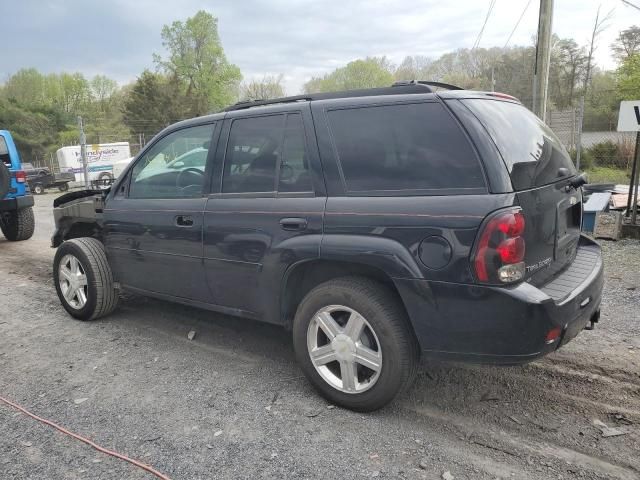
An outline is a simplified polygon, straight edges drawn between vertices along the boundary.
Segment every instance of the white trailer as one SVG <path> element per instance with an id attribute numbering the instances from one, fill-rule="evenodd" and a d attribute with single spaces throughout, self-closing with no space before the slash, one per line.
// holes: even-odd
<path id="1" fill-rule="evenodd" d="M 99 180 L 114 179 L 116 175 L 113 170 L 114 168 L 114 163 L 131 158 L 130 147 L 128 142 L 87 145 L 87 161 L 89 181 Z M 84 182 L 82 158 L 81 159 L 80 145 L 63 147 L 57 150 L 56 154 L 59 166 L 60 172 L 75 173 L 75 183 L 80 183 Z"/>

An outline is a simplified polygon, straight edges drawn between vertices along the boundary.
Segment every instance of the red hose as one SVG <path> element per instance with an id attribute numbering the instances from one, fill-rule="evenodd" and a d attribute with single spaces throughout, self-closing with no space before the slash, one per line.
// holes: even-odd
<path id="1" fill-rule="evenodd" d="M 107 449 L 98 445 L 90 440 L 75 433 L 71 432 L 51 421 L 42 418 L 30 412 L 24 408 L 0 396 L 0 401 L 1 401 L 32 418 L 40 422 L 50 426 L 63 433 L 89 445 L 95 449 L 103 453 L 114 457 L 129 463 L 142 469 L 150 473 L 163 480 L 171 480 L 170 478 L 156 470 L 152 467 L 130 458 L 122 454 Z"/>

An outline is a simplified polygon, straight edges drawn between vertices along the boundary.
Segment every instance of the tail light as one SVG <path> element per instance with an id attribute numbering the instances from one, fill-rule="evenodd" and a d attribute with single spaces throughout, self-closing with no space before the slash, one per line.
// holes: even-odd
<path id="1" fill-rule="evenodd" d="M 26 173 L 24 171 L 20 170 L 19 170 L 15 172 L 15 174 L 16 182 L 21 183 L 25 183 L 27 179 Z"/>
<path id="2" fill-rule="evenodd" d="M 498 211 L 487 218 L 484 222 L 478 237 L 472 261 L 476 279 L 484 283 L 510 283 L 518 281 L 524 277 L 525 269 L 524 259 L 525 255 L 525 217 L 519 208 L 512 209 Z"/>

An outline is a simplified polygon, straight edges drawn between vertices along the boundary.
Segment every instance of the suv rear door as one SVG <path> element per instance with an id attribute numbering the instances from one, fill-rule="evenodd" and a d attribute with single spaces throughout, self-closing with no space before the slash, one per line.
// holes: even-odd
<path id="1" fill-rule="evenodd" d="M 577 173 L 567 152 L 549 127 L 521 104 L 505 100 L 474 98 L 460 100 L 479 120 L 495 143 L 509 172 L 518 203 L 522 207 L 526 222 L 526 252 L 525 257 L 526 277 L 532 284 L 541 284 L 575 259 L 580 234 L 582 209 L 582 194 L 570 186 L 568 181 Z M 497 159 L 485 159 L 485 162 L 502 160 Z"/>
<path id="2" fill-rule="evenodd" d="M 288 267 L 294 263 L 317 257 L 322 233 L 322 221 L 326 199 L 323 184 L 319 175 L 319 162 L 310 115 L 309 104 L 281 105 L 258 110 L 250 109 L 229 112 L 225 120 L 216 156 L 212 191 L 206 205 L 204 220 L 204 263 L 213 303 L 242 315 L 276 323 L 280 321 L 278 315 L 282 280 Z"/>

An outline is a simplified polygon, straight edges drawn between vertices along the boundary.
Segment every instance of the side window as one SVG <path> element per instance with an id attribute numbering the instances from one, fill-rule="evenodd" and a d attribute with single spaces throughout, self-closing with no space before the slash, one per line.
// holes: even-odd
<path id="1" fill-rule="evenodd" d="M 222 189 L 223 193 L 275 192 L 276 169 L 282 158 L 282 139 L 285 114 L 259 117 L 238 119 L 233 121 L 226 150 Z"/>
<path id="2" fill-rule="evenodd" d="M 129 198 L 187 198 L 200 196 L 204 185 L 206 161 L 214 130 L 214 124 L 210 124 L 182 129 L 172 133 L 163 138 L 157 143 L 137 162 L 132 171 L 129 192 Z"/>
<path id="3" fill-rule="evenodd" d="M 289 114 L 287 117 L 282 150 L 282 158 L 280 164 L 278 190 L 280 192 L 308 192 L 312 191 L 312 187 L 308 156 L 306 150 L 306 144 L 302 119 L 301 114 Z"/>
<path id="4" fill-rule="evenodd" d="M 390 192 L 408 190 L 418 190 L 481 188 L 485 187 L 484 177 L 478 160 L 471 146 L 459 127 L 440 103 L 419 103 L 333 110 L 327 112 L 330 126 L 347 190 L 351 192 Z"/>
<path id="5" fill-rule="evenodd" d="M 8 147 L 4 137 L 0 135 L 0 161 L 2 161 L 6 166 L 10 168 L 11 166 L 11 160 L 9 154 Z"/>

